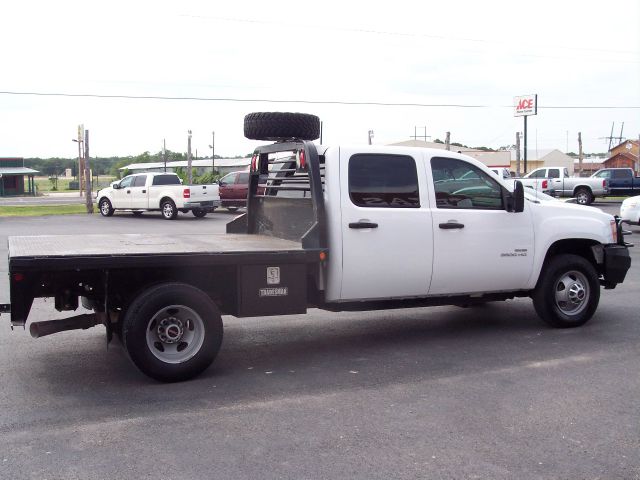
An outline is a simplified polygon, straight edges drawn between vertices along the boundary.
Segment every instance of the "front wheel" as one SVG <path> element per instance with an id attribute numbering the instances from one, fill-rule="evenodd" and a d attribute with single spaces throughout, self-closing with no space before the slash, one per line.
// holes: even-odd
<path id="1" fill-rule="evenodd" d="M 238 209 L 238 207 L 234 206 L 230 206 L 226 207 L 228 211 L 233 213 L 237 211 Z"/>
<path id="2" fill-rule="evenodd" d="M 172 220 L 177 217 L 178 211 L 173 201 L 171 200 L 165 200 L 161 205 L 161 209 L 163 217 L 168 220 Z"/>
<path id="3" fill-rule="evenodd" d="M 545 266 L 532 296 L 535 309 L 540 318 L 551 326 L 559 328 L 568 328 L 580 326 L 586 323 L 594 314 L 599 302 L 600 290 L 598 275 L 593 265 L 583 257 L 569 254 L 562 254 L 551 258 Z"/>
<path id="4" fill-rule="evenodd" d="M 581 205 L 589 205 L 593 202 L 593 197 L 591 193 L 588 189 L 584 188 L 579 188 L 576 192 L 575 194 L 576 202 Z"/>
<path id="5" fill-rule="evenodd" d="M 182 283 L 165 283 L 151 287 L 140 294 L 127 309 L 122 323 L 122 337 L 125 349 L 133 362 L 143 373 L 154 379 L 165 382 L 183 381 L 198 375 L 211 365 L 220 348 L 223 334 L 222 320 L 218 308 L 208 295 L 198 288 Z"/>
<path id="6" fill-rule="evenodd" d="M 111 203 L 108 199 L 104 198 L 100 200 L 99 205 L 99 209 L 102 216 L 108 217 L 112 216 L 115 210 L 112 208 L 112 204 Z"/>

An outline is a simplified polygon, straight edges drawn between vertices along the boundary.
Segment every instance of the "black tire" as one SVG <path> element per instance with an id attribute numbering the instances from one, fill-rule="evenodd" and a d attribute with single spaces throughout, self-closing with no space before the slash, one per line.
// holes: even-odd
<path id="1" fill-rule="evenodd" d="M 98 204 L 100 212 L 102 216 L 108 217 L 112 216 L 115 210 L 112 206 L 111 202 L 106 198 L 102 198 L 99 202 L 99 204 Z"/>
<path id="2" fill-rule="evenodd" d="M 124 347 L 134 364 L 147 376 L 162 382 L 172 382 L 188 380 L 199 374 L 211 365 L 220 349 L 223 335 L 223 327 L 220 312 L 209 296 L 199 289 L 183 283 L 163 283 L 149 288 L 136 297 L 127 309 L 122 326 L 122 338 Z M 188 334 L 192 343 L 180 350 Z M 171 330 L 174 338 L 169 338 Z"/>
<path id="3" fill-rule="evenodd" d="M 590 190 L 586 188 L 578 188 L 575 193 L 576 203 L 583 205 L 590 205 L 593 201 L 593 196 Z"/>
<path id="4" fill-rule="evenodd" d="M 161 212 L 164 218 L 168 220 L 172 220 L 176 218 L 178 214 L 178 211 L 175 204 L 172 200 L 164 200 L 161 204 Z"/>
<path id="5" fill-rule="evenodd" d="M 551 326 L 558 328 L 571 328 L 583 325 L 592 317 L 598 306 L 600 295 L 600 288 L 598 274 L 593 265 L 583 257 L 570 254 L 562 254 L 549 258 L 543 268 L 540 278 L 532 296 L 535 309 L 540 318 Z"/>
<path id="6" fill-rule="evenodd" d="M 206 216 L 207 215 L 207 211 L 203 209 L 194 209 L 193 208 L 192 213 L 196 218 L 202 218 Z"/>
<path id="7" fill-rule="evenodd" d="M 310 114 L 282 112 L 257 112 L 246 115 L 244 119 L 244 134 L 246 138 L 257 140 L 268 140 L 272 141 L 287 138 L 296 138 L 304 140 L 314 140 L 320 137 L 320 122 L 319 117 Z"/>
<path id="8" fill-rule="evenodd" d="M 143 212 L 144 211 L 134 211 L 131 213 L 135 216 L 142 216 Z"/>
<path id="9" fill-rule="evenodd" d="M 226 207 L 229 212 L 233 212 L 232 213 L 237 211 L 239 207 L 233 206 L 230 206 Z"/>

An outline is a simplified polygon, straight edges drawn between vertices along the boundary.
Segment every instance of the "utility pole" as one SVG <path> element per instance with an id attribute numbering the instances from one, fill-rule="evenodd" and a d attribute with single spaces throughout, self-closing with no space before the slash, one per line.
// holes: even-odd
<path id="1" fill-rule="evenodd" d="M 84 173 L 85 179 L 85 188 L 86 198 L 85 196 L 87 213 L 93 214 L 92 188 L 91 185 L 91 173 L 89 160 L 90 156 L 89 151 L 89 130 L 85 130 L 84 151 L 84 165 L 85 169 Z"/>
<path id="2" fill-rule="evenodd" d="M 372 130 L 368 130 L 368 145 L 372 145 L 372 138 L 374 135 L 374 131 Z"/>
<path id="3" fill-rule="evenodd" d="M 446 132 L 445 143 L 445 148 L 448 152 L 449 151 L 451 150 L 450 145 L 450 132 Z"/>
<path id="4" fill-rule="evenodd" d="M 192 131 L 188 129 L 188 143 L 187 162 L 188 174 L 187 176 L 188 180 L 188 184 L 191 185 L 192 183 L 192 164 L 191 149 Z"/>
<path id="5" fill-rule="evenodd" d="M 212 175 L 215 175 L 215 131 L 212 131 L 212 144 L 208 146 L 212 149 Z"/>
<path id="6" fill-rule="evenodd" d="M 638 146 L 636 160 L 636 175 L 640 175 L 640 133 L 638 136 Z"/>
<path id="7" fill-rule="evenodd" d="M 79 124 L 77 131 L 77 138 L 76 142 L 78 143 L 78 162 L 77 175 L 79 192 L 79 196 L 82 197 L 82 184 L 83 168 L 82 170 L 83 164 L 82 160 L 83 154 L 83 146 L 84 126 Z"/>
<path id="8" fill-rule="evenodd" d="M 578 141 L 579 151 L 578 155 L 579 163 L 579 176 L 582 176 L 582 171 L 583 153 L 582 140 L 581 136 L 581 132 L 578 132 Z"/>
<path id="9" fill-rule="evenodd" d="M 519 177 L 521 176 L 520 152 L 520 132 L 516 132 L 516 176 Z"/>
<path id="10" fill-rule="evenodd" d="M 163 143 L 162 156 L 164 164 L 164 171 L 166 174 L 167 164 L 166 143 L 166 139 L 163 139 Z"/>

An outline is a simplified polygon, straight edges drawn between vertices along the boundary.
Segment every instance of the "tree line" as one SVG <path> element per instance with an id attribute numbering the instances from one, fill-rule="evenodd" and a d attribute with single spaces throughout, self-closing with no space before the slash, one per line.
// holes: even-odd
<path id="1" fill-rule="evenodd" d="M 121 173 L 120 168 L 130 164 L 136 163 L 163 162 L 162 152 L 152 153 L 147 151 L 141 154 L 133 156 L 117 157 L 90 157 L 90 167 L 95 175 L 110 175 L 119 178 Z M 63 158 L 59 157 L 41 158 L 24 158 L 24 166 L 38 171 L 43 175 L 51 177 L 55 177 L 63 175 L 66 169 L 71 169 L 72 176 L 77 177 L 78 162 L 78 158 Z M 166 162 L 179 161 L 187 161 L 187 153 L 175 152 L 166 150 Z M 216 154 L 214 159 L 219 159 L 224 158 Z M 236 156 L 232 158 L 245 158 L 242 156 Z"/>

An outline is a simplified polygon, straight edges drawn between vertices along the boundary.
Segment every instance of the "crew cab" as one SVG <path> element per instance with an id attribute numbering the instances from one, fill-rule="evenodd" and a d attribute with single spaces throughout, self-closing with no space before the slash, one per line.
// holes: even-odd
<path id="1" fill-rule="evenodd" d="M 197 185 L 183 186 L 181 180 L 177 174 L 164 172 L 165 173 L 143 173 L 128 175 L 121 180 L 112 183 L 110 187 L 97 191 L 97 203 L 101 214 L 106 217 L 112 216 L 116 210 L 128 210 L 139 216 L 145 211 L 160 211 L 165 219 L 171 220 L 175 219 L 179 211 L 184 213 L 191 211 L 194 216 L 200 218 L 213 211 L 221 204 L 218 192 L 218 185 Z"/>
<path id="2" fill-rule="evenodd" d="M 602 179 L 575 177 L 570 177 L 567 167 L 545 167 L 536 169 L 523 177 L 520 181 L 526 186 L 539 190 L 542 188 L 543 193 L 549 193 L 555 196 L 562 197 L 572 197 L 576 199 L 576 203 L 583 205 L 590 205 L 596 197 L 602 197 L 609 193 L 607 179 Z M 548 188 L 549 192 L 544 191 L 544 188 Z"/>
<path id="3" fill-rule="evenodd" d="M 374 310 L 441 305 L 466 305 L 531 296 L 536 313 L 549 325 L 560 328 L 577 327 L 591 319 L 598 306 L 601 288 L 610 289 L 623 282 L 631 262 L 619 221 L 600 210 L 529 196 L 519 181 L 503 181 L 476 159 L 449 151 L 414 147 L 358 145 L 316 146 L 320 124 L 317 116 L 296 113 L 262 112 L 245 116 L 245 136 L 252 139 L 277 141 L 256 148 L 251 162 L 246 212 L 228 223 L 226 235 L 118 235 L 9 237 L 10 304 L 0 305 L 0 311 L 10 312 L 11 325 L 25 327 L 34 298 L 55 297 L 50 304 L 60 311 L 75 311 L 81 304 L 90 311 L 64 319 L 30 322 L 31 335 L 38 338 L 61 331 L 104 324 L 108 338 L 119 336 L 131 360 L 144 374 L 161 381 L 185 380 L 205 370 L 214 360 L 221 346 L 223 332 L 222 315 L 266 317 L 305 313 L 311 307 L 334 311 Z"/>
<path id="4" fill-rule="evenodd" d="M 636 195 L 640 193 L 640 177 L 634 176 L 634 171 L 630 168 L 607 168 L 596 171 L 591 177 L 598 179 L 604 179 L 608 182 L 609 190 L 609 195 L 614 196 Z"/>

